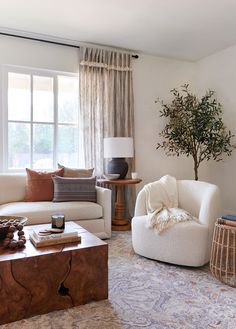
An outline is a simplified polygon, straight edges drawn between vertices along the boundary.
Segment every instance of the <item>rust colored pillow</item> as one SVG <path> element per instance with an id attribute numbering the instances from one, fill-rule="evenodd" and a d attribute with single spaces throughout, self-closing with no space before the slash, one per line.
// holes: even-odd
<path id="1" fill-rule="evenodd" d="M 52 175 L 63 176 L 64 168 L 60 169 L 53 172 L 44 172 L 36 171 L 26 168 L 27 177 L 26 194 L 25 201 L 52 201 L 54 194 L 54 187 L 52 177 Z"/>

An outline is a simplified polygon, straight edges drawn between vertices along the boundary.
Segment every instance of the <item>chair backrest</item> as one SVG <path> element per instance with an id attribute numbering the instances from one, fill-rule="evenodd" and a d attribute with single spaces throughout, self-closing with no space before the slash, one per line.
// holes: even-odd
<path id="1" fill-rule="evenodd" d="M 217 188 L 215 185 L 205 182 L 201 181 L 189 180 L 179 180 L 177 181 L 178 189 L 179 207 L 188 211 L 195 217 L 199 217 L 200 210 L 202 203 L 207 197 L 208 193 L 210 193 L 212 189 Z"/>
<path id="2" fill-rule="evenodd" d="M 219 190 L 217 186 L 206 182 L 191 180 L 177 180 L 178 193 L 178 197 L 179 207 L 188 211 L 194 216 L 198 218 L 200 214 L 201 206 L 204 200 L 208 199 L 208 193 L 212 193 L 216 190 Z M 147 215 L 146 202 L 146 194 L 143 188 L 139 193 L 137 197 L 135 209 L 135 216 Z"/>

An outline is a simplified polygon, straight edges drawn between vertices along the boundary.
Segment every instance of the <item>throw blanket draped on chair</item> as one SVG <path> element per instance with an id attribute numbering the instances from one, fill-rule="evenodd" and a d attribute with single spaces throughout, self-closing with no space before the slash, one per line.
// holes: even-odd
<path id="1" fill-rule="evenodd" d="M 154 229 L 157 233 L 161 233 L 164 230 L 177 223 L 192 220 L 198 220 L 186 211 L 182 209 L 178 208 L 178 192 L 176 178 L 168 175 L 164 176 L 158 181 L 145 185 L 144 188 L 146 195 L 146 206 L 148 214 L 148 227 Z"/>

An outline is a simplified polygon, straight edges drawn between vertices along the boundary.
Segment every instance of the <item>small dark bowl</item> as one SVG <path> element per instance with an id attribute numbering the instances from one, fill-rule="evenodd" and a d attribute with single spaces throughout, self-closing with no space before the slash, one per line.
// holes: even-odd
<path id="1" fill-rule="evenodd" d="M 19 219 L 19 223 L 23 225 L 26 223 L 27 219 L 26 217 L 18 216 L 0 216 L 0 220 L 4 220 L 4 219 L 8 220 L 12 219 L 16 220 L 14 219 Z M 0 240 L 5 239 L 9 229 L 9 226 L 4 227 L 0 228 Z"/>

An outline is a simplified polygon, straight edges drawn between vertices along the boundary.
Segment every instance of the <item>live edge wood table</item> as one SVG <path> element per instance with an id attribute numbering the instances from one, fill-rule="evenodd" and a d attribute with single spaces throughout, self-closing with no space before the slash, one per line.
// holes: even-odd
<path id="1" fill-rule="evenodd" d="M 112 230 L 121 231 L 130 230 L 131 226 L 129 220 L 125 218 L 125 212 L 124 191 L 124 187 L 127 185 L 138 184 L 143 180 L 139 179 L 118 179 L 114 180 L 104 179 L 99 179 L 98 182 L 104 184 L 110 185 L 114 185 L 116 188 L 116 192 L 115 211 L 115 215 L 113 219 L 112 220 Z"/>
<path id="2" fill-rule="evenodd" d="M 71 222 L 65 223 L 76 229 L 81 237 L 81 243 L 63 244 L 48 247 L 36 248 L 32 245 L 28 238 L 29 232 L 37 226 L 25 226 L 24 230 L 27 240 L 25 248 L 20 251 L 12 251 L 0 248 L 0 324 L 11 322 L 56 310 L 64 309 L 94 301 L 102 300 L 108 298 L 108 248 L 107 244 L 75 223 Z M 39 225 L 43 228 L 49 227 L 49 225 Z"/>

